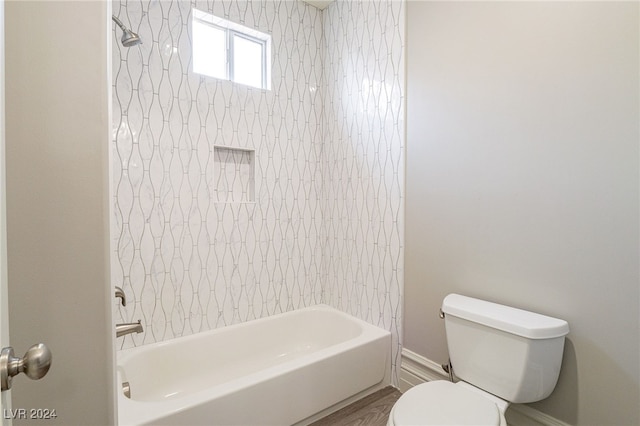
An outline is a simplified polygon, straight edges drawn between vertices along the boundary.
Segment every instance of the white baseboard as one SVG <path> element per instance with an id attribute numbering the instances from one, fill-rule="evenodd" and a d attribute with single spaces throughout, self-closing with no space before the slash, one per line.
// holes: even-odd
<path id="1" fill-rule="evenodd" d="M 400 387 L 400 391 L 403 392 L 414 386 L 428 381 L 448 379 L 448 374 L 444 371 L 440 365 L 424 357 L 404 348 L 403 347 L 401 354 Z"/>
<path id="2" fill-rule="evenodd" d="M 442 369 L 441 365 L 403 347 L 401 356 L 400 387 L 402 393 L 414 386 L 428 381 L 437 380 L 448 380 L 448 374 Z M 512 404 L 507 411 L 506 416 L 509 426 L 571 426 L 566 423 L 523 404 Z"/>

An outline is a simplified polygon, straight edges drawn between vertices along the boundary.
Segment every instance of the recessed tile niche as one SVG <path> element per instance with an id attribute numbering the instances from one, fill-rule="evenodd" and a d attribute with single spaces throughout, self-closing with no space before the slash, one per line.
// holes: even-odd
<path id="1" fill-rule="evenodd" d="M 214 146 L 214 201 L 225 203 L 238 203 L 255 202 L 255 150 L 242 148 L 237 148 L 225 146 Z"/>

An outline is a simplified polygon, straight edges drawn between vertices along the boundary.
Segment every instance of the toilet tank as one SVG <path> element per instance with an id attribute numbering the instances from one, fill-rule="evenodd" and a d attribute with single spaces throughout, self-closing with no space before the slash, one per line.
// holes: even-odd
<path id="1" fill-rule="evenodd" d="M 443 300 L 442 309 L 445 315 L 445 324 L 449 354 L 454 373 L 460 379 L 510 402 L 519 403 L 527 403 L 541 400 L 549 396 L 556 385 L 561 365 L 565 337 L 570 330 L 566 321 L 515 308 L 451 293 Z"/>

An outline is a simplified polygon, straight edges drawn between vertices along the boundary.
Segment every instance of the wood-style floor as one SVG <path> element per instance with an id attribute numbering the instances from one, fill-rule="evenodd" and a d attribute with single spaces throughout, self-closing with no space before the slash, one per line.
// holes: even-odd
<path id="1" fill-rule="evenodd" d="M 336 412 L 313 423 L 309 426 L 386 426 L 389 414 L 393 405 L 402 394 L 398 389 L 389 386 L 347 406 Z"/>

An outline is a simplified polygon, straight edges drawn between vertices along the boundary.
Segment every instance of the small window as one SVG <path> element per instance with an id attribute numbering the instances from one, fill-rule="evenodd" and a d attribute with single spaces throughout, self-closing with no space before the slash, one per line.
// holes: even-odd
<path id="1" fill-rule="evenodd" d="M 270 54 L 271 36 L 201 11 L 193 9 L 192 31 L 193 37 L 193 72 L 220 79 L 225 79 L 244 85 L 270 90 Z"/>

